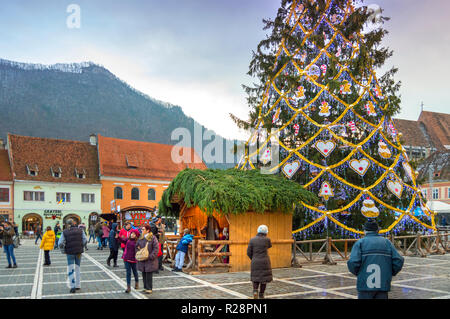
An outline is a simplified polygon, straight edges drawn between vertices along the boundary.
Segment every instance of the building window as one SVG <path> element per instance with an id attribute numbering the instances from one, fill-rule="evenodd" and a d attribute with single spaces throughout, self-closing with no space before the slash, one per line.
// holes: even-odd
<path id="1" fill-rule="evenodd" d="M 56 168 L 58 169 L 53 169 L 53 167 L 51 167 L 51 172 L 53 177 L 57 178 L 61 178 L 62 174 L 62 171 L 60 167 Z"/>
<path id="2" fill-rule="evenodd" d="M 133 188 L 131 192 L 131 199 L 134 200 L 139 200 L 139 189 L 137 188 Z"/>
<path id="3" fill-rule="evenodd" d="M 82 202 L 85 203 L 95 203 L 95 194 L 81 194 Z"/>
<path id="4" fill-rule="evenodd" d="M 36 164 L 34 167 L 27 165 L 26 166 L 26 167 L 28 175 L 32 176 L 36 176 L 38 175 L 38 171 L 39 171 L 38 167 Z"/>
<path id="5" fill-rule="evenodd" d="M 24 201 L 45 201 L 44 192 L 38 192 L 28 191 L 24 191 Z"/>
<path id="6" fill-rule="evenodd" d="M 423 189 L 422 192 L 423 196 L 427 199 L 428 198 L 427 193 L 427 189 Z"/>
<path id="7" fill-rule="evenodd" d="M 447 194 L 448 194 L 447 198 L 450 199 L 450 188 L 447 189 Z"/>
<path id="8" fill-rule="evenodd" d="M 156 194 L 155 190 L 151 188 L 151 189 L 148 190 L 148 200 L 156 200 Z"/>
<path id="9" fill-rule="evenodd" d="M 123 192 L 121 187 L 115 187 L 114 192 L 114 199 L 123 199 Z"/>
<path id="10" fill-rule="evenodd" d="M 437 188 L 433 188 L 432 193 L 432 198 L 435 199 L 439 199 L 439 189 Z"/>
<path id="11" fill-rule="evenodd" d="M 9 202 L 9 188 L 0 188 L 0 202 Z"/>
<path id="12" fill-rule="evenodd" d="M 56 201 L 59 202 L 62 200 L 62 202 L 68 202 L 72 201 L 70 199 L 70 193 L 56 193 Z"/>
<path id="13" fill-rule="evenodd" d="M 85 179 L 87 174 L 86 173 L 85 169 L 77 170 L 79 169 L 75 168 L 75 174 L 77 178 L 81 179 Z"/>

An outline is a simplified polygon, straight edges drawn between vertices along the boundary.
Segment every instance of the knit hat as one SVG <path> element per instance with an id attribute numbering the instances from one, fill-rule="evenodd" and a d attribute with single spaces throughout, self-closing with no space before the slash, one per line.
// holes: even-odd
<path id="1" fill-rule="evenodd" d="M 379 229 L 377 222 L 374 220 L 369 219 L 365 224 L 364 226 L 364 230 L 369 231 L 378 231 Z"/>
<path id="2" fill-rule="evenodd" d="M 140 233 L 137 229 L 133 229 L 131 230 L 130 231 L 130 236 L 131 234 L 131 233 L 135 233 L 137 239 L 138 237 L 139 239 Z"/>
<path id="3" fill-rule="evenodd" d="M 154 223 L 158 221 L 158 218 L 157 217 L 153 217 L 151 221 Z"/>
<path id="4" fill-rule="evenodd" d="M 266 234 L 268 233 L 268 227 L 265 225 L 260 225 L 258 228 L 257 233 Z"/>

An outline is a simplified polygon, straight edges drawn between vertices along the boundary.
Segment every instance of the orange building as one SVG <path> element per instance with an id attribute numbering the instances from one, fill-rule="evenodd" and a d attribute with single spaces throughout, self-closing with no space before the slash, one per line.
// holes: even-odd
<path id="1" fill-rule="evenodd" d="M 13 186 L 13 177 L 11 172 L 11 168 L 9 160 L 8 151 L 4 149 L 3 140 L 0 140 L 0 220 L 14 221 L 14 214 L 13 209 L 14 205 Z"/>
<path id="2" fill-rule="evenodd" d="M 100 174 L 100 179 L 102 186 L 102 212 L 105 214 L 119 212 L 119 221 L 132 221 L 136 226 L 142 224 L 148 220 L 156 209 L 164 191 L 179 172 L 187 167 L 201 169 L 207 168 L 192 148 L 183 148 L 181 151 L 191 155 L 191 163 L 175 163 L 172 159 L 173 145 L 169 145 L 112 138 L 98 135 L 97 140 Z"/>

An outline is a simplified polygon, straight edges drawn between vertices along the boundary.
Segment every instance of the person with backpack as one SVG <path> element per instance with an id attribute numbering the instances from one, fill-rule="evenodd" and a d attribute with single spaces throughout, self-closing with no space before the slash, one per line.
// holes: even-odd
<path id="1" fill-rule="evenodd" d="M 137 269 L 136 251 L 136 247 L 137 241 L 140 235 L 139 230 L 131 229 L 127 238 L 119 237 L 120 242 L 125 245 L 122 257 L 125 266 L 126 272 L 127 289 L 126 289 L 125 293 L 130 293 L 131 289 L 131 273 L 132 271 L 135 281 L 135 289 L 139 289 L 139 279 Z"/>
<path id="2" fill-rule="evenodd" d="M 45 261 L 43 265 L 44 266 L 50 266 L 51 264 L 50 255 L 50 251 L 54 249 L 56 238 L 54 231 L 52 230 L 50 226 L 48 226 L 45 233 L 44 234 L 41 241 L 40 248 L 44 250 Z"/>
<path id="3" fill-rule="evenodd" d="M 171 271 L 178 272 L 182 272 L 182 269 L 184 264 L 185 256 L 188 251 L 189 244 L 191 243 L 193 239 L 193 235 L 190 234 L 190 230 L 189 229 L 185 229 L 184 231 L 184 235 L 180 240 L 176 248 L 177 252 L 175 258 L 175 265 L 173 270 Z"/>
<path id="4" fill-rule="evenodd" d="M 66 223 L 66 228 L 63 232 L 58 243 L 60 249 L 67 255 L 68 269 L 68 273 L 70 288 L 70 293 L 74 293 L 81 288 L 81 276 L 80 272 L 81 260 L 81 256 L 83 252 L 83 248 L 87 240 L 85 233 L 77 227 L 72 219 L 68 219 Z"/>
<path id="5" fill-rule="evenodd" d="M 109 233 L 109 240 L 110 254 L 108 258 L 107 259 L 107 264 L 110 268 L 110 263 L 112 259 L 114 263 L 112 267 L 118 267 L 117 263 L 119 244 L 119 233 L 118 228 L 117 230 L 118 224 L 113 222 L 112 227 L 112 228 Z"/>
<path id="6" fill-rule="evenodd" d="M 378 234 L 379 228 L 375 220 L 369 219 L 364 226 L 365 233 L 365 237 L 357 241 L 352 248 L 350 258 L 347 264 L 349 271 L 353 274 L 357 276 L 357 281 L 358 299 L 388 299 L 388 293 L 390 290 L 392 277 L 399 273 L 403 266 L 404 259 L 397 251 L 391 242 Z"/>
<path id="7" fill-rule="evenodd" d="M 138 271 L 142 272 L 143 281 L 144 285 L 144 293 L 148 294 L 152 294 L 152 284 L 153 272 L 158 271 L 158 261 L 157 257 L 159 250 L 159 245 L 158 241 L 156 237 L 151 230 L 151 226 L 147 224 L 142 227 L 142 233 L 136 245 L 136 253 L 137 267 Z"/>
<path id="8" fill-rule="evenodd" d="M 14 239 L 15 233 L 14 229 L 11 224 L 12 223 L 7 222 L 3 222 L 0 226 L 0 238 L 2 239 L 3 247 L 5 253 L 7 258 L 8 264 L 9 265 L 5 268 L 17 268 L 17 265 L 14 253 Z"/>

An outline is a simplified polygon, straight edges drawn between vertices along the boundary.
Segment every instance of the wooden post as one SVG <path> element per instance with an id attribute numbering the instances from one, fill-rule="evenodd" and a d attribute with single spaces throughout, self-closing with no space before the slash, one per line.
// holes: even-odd
<path id="1" fill-rule="evenodd" d="M 331 237 L 327 237 L 326 244 L 326 254 L 324 259 L 323 264 L 334 265 L 338 264 L 333 260 L 333 259 L 331 255 Z"/>
<path id="2" fill-rule="evenodd" d="M 292 266 L 293 267 L 302 268 L 302 267 L 298 262 L 296 258 L 296 241 L 294 237 L 294 241 L 292 245 L 293 249 L 293 255 L 292 253 L 293 258 L 292 263 L 291 262 Z"/>
<path id="3" fill-rule="evenodd" d="M 344 254 L 346 260 L 347 258 L 348 244 L 348 243 L 347 239 L 344 243 Z"/>
<path id="4" fill-rule="evenodd" d="M 309 251 L 310 259 L 311 263 L 313 260 L 313 256 L 312 258 L 313 252 L 312 254 L 313 249 L 312 244 L 314 243 L 310 242 L 309 245 Z"/>
<path id="5" fill-rule="evenodd" d="M 417 234 L 416 245 L 416 250 L 418 255 L 419 253 L 420 257 L 427 257 L 426 253 L 423 252 L 421 248 L 421 237 L 419 231 Z"/>

